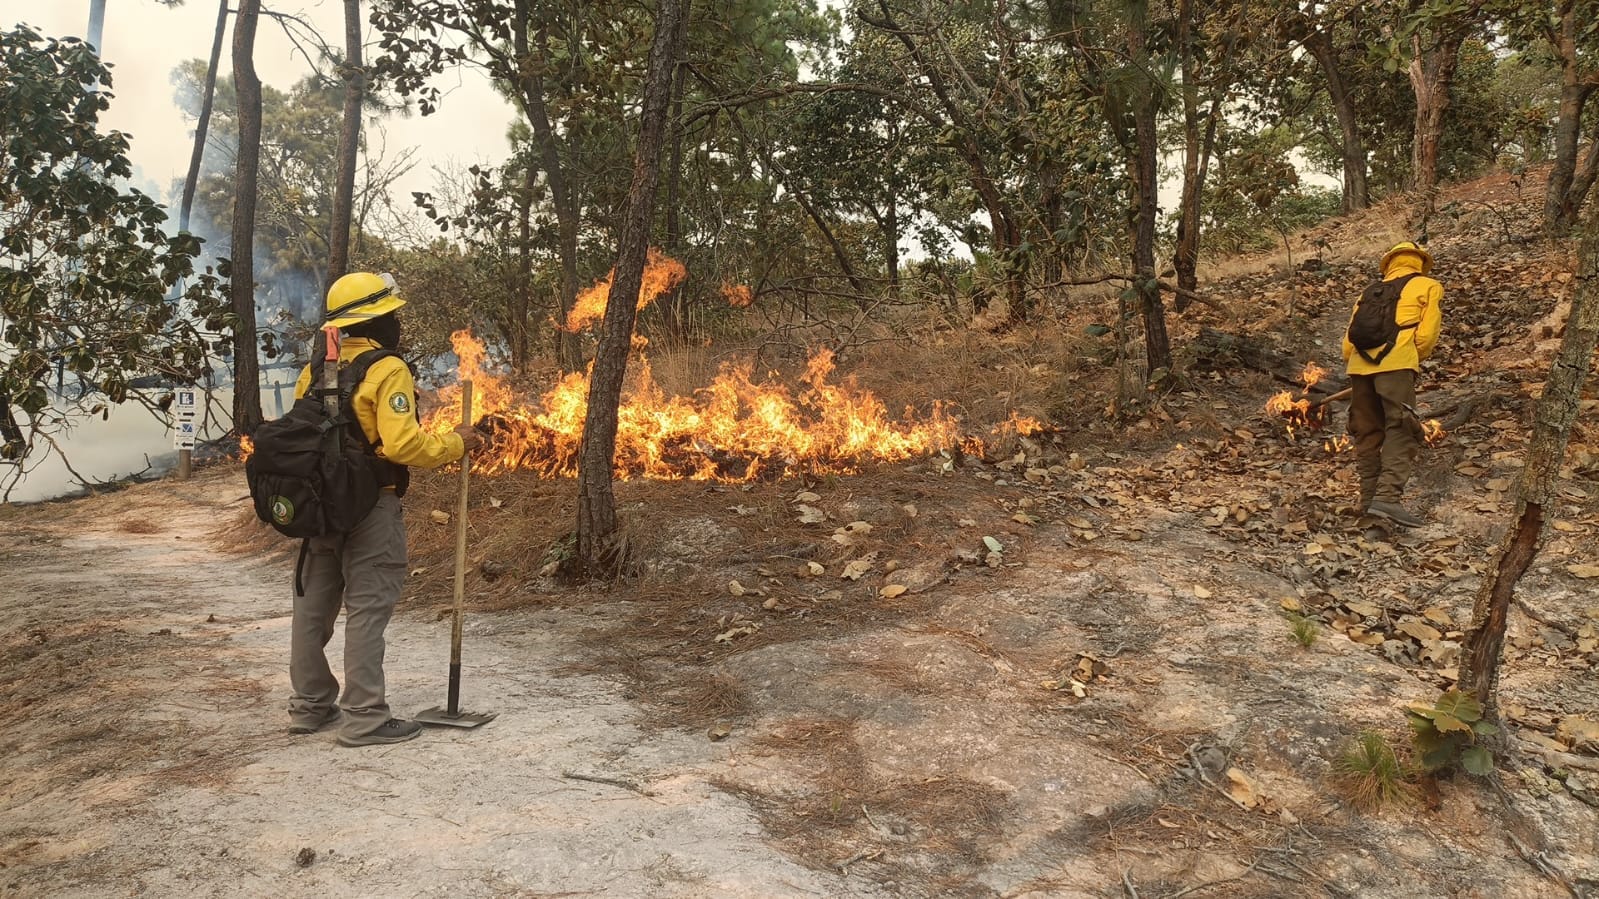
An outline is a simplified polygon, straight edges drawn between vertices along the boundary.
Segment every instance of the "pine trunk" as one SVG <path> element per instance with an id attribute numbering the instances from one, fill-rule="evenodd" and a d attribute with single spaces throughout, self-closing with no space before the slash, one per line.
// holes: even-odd
<path id="1" fill-rule="evenodd" d="M 1555 502 L 1557 481 L 1573 423 L 1580 411 L 1582 388 L 1588 376 L 1599 331 L 1599 297 L 1595 297 L 1599 276 L 1599 216 L 1588 216 L 1580 252 L 1580 271 L 1576 281 L 1566 331 L 1536 407 L 1532 438 L 1516 490 L 1516 504 L 1512 522 L 1478 590 L 1459 670 L 1459 689 L 1474 696 L 1486 709 L 1493 709 L 1510 604 L 1518 581 L 1531 565 L 1542 543 L 1544 524 Z"/>
<path id="2" fill-rule="evenodd" d="M 344 85 L 342 121 L 338 151 L 338 169 L 329 233 L 329 261 L 327 279 L 329 284 L 348 272 L 354 188 L 362 123 L 362 108 L 365 97 L 366 81 L 362 55 L 362 23 L 359 0 L 344 0 L 346 57 L 341 68 Z"/>
<path id="3" fill-rule="evenodd" d="M 262 87 L 254 67 L 253 53 L 261 0 L 240 0 L 233 40 L 233 66 L 237 97 L 239 133 L 235 172 L 231 254 L 230 293 L 232 311 L 237 320 L 233 333 L 234 367 L 233 427 L 238 435 L 251 435 L 263 420 L 260 398 L 253 270 L 253 250 L 262 118 Z"/>
<path id="4" fill-rule="evenodd" d="M 195 134 L 189 169 L 186 175 L 179 213 L 179 231 L 189 231 L 193 204 L 207 140 L 210 119 L 213 110 L 215 90 L 229 11 L 229 0 L 220 0 L 217 22 Z"/>
<path id="5" fill-rule="evenodd" d="M 618 525 L 615 507 L 613 477 L 620 397 L 634 330 L 637 302 L 647 257 L 668 108 L 685 3 L 675 0 L 659 0 L 655 21 L 655 31 L 647 67 L 642 111 L 632 179 L 621 234 L 615 278 L 609 295 L 590 381 L 584 431 L 579 455 L 577 545 L 577 565 L 589 576 L 613 575 L 625 560 L 615 537 Z"/>
<path id="6" fill-rule="evenodd" d="M 550 66 L 548 26 L 541 22 L 537 25 L 535 47 L 528 44 L 529 30 L 532 25 L 532 0 L 516 0 L 512 13 L 512 39 L 517 58 L 532 61 L 521 69 L 518 98 L 531 127 L 538 161 L 544 172 L 558 226 L 561 281 L 557 302 L 557 325 L 553 337 L 555 351 L 564 370 L 576 371 L 582 364 L 581 351 L 575 335 L 564 330 L 564 321 L 575 303 L 579 287 L 578 250 L 581 208 L 570 183 L 560 153 L 559 141 L 550 122 L 544 96 L 543 72 Z"/>

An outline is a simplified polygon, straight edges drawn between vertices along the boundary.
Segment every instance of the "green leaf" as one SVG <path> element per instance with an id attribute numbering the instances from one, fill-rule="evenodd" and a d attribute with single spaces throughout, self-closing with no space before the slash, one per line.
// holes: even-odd
<path id="1" fill-rule="evenodd" d="M 1464 733 L 1469 736 L 1472 732 L 1471 727 L 1466 723 L 1451 715 L 1440 712 L 1433 717 L 1432 721 L 1440 733 L 1446 735 L 1452 732 Z"/>
<path id="2" fill-rule="evenodd" d="M 1482 716 L 1482 707 L 1473 697 L 1457 690 L 1449 690 L 1444 693 L 1436 703 L 1436 707 L 1439 711 L 1465 722 L 1472 722 L 1480 720 Z"/>
<path id="3" fill-rule="evenodd" d="M 1487 721 L 1472 722 L 1471 727 L 1475 734 L 1482 736 L 1488 736 L 1498 733 L 1500 729 L 1494 724 Z"/>
<path id="4" fill-rule="evenodd" d="M 1461 767 L 1469 774 L 1480 777 L 1488 776 L 1493 771 L 1493 761 L 1492 754 L 1486 749 L 1480 746 L 1470 748 L 1461 753 L 1460 760 Z"/>

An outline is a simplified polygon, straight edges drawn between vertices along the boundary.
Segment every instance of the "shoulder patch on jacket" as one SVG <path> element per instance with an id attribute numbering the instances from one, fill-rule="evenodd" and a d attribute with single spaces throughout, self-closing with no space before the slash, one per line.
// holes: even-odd
<path id="1" fill-rule="evenodd" d="M 387 402 L 390 409 L 397 414 L 404 414 L 410 411 L 410 402 L 408 396 L 403 392 L 395 392 L 389 397 Z"/>

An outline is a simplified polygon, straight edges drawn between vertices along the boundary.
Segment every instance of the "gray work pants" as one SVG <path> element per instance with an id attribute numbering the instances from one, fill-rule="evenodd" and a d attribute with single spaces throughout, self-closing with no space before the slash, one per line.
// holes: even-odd
<path id="1" fill-rule="evenodd" d="M 390 718 L 383 671 L 385 647 L 384 633 L 400 594 L 406 574 L 406 536 L 400 500 L 392 491 L 384 490 L 372 512 L 349 534 L 310 539 L 300 580 L 303 591 L 294 597 L 291 637 L 290 676 L 292 691 L 289 707 L 291 723 L 318 724 L 332 714 L 336 702 L 344 708 L 343 737 L 360 737 L 375 731 Z M 339 699 L 339 682 L 332 673 L 325 654 L 341 606 L 346 609 L 343 698 Z"/>
<path id="2" fill-rule="evenodd" d="M 1415 402 L 1415 371 L 1404 369 L 1368 375 L 1350 375 L 1352 393 L 1349 414 L 1349 430 L 1356 453 L 1356 464 L 1360 479 L 1360 498 L 1362 510 L 1374 499 L 1398 504 L 1411 475 L 1424 440 L 1421 424 L 1411 409 Z"/>

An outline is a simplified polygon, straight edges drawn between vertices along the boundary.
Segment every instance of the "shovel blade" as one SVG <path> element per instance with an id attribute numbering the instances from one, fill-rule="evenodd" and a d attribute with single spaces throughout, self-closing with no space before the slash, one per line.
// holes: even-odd
<path id="1" fill-rule="evenodd" d="M 412 719 L 424 725 L 454 727 L 468 729 L 475 728 L 494 720 L 498 713 L 480 713 L 458 712 L 452 715 L 443 707 L 432 707 L 414 715 Z"/>

